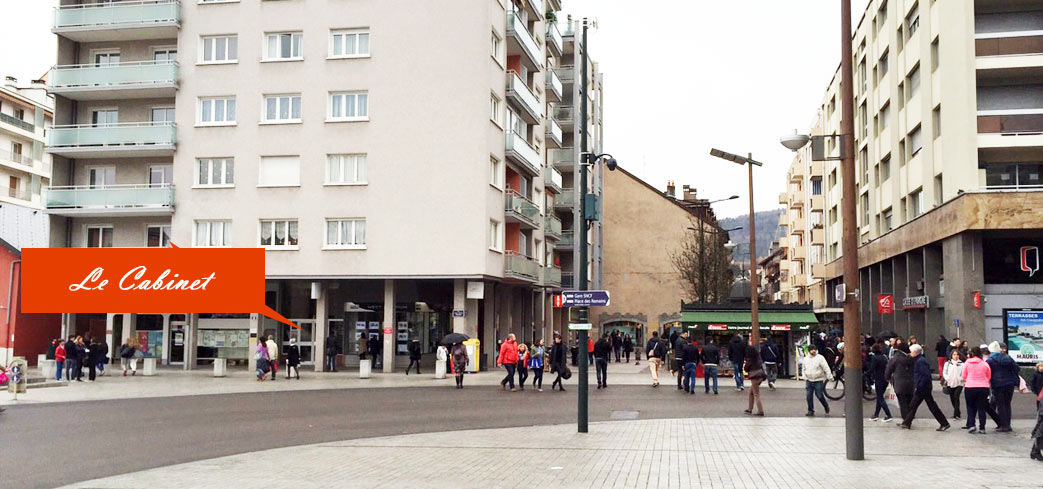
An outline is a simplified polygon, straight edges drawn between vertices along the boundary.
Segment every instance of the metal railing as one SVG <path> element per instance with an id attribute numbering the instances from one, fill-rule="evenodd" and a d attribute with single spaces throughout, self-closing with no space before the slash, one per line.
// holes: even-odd
<path id="1" fill-rule="evenodd" d="M 539 159 L 539 152 L 528 143 L 522 136 L 517 134 L 509 130 L 506 136 L 505 148 L 509 156 L 512 153 L 534 173 L 538 173 L 539 169 L 542 165 Z"/>
<path id="2" fill-rule="evenodd" d="M 73 147 L 147 145 L 173 145 L 176 140 L 176 125 L 171 122 L 143 122 L 139 123 L 125 123 L 98 125 L 76 125 L 54 126 L 48 133 L 48 148 Z"/>
<path id="3" fill-rule="evenodd" d="M 125 208 L 172 207 L 174 202 L 174 186 L 170 184 L 132 184 L 126 185 L 86 186 L 54 186 L 46 188 L 43 193 L 45 205 L 49 209 L 104 208 L 121 209 Z"/>
<path id="4" fill-rule="evenodd" d="M 112 27 L 124 25 L 143 24 L 176 23 L 180 21 L 180 2 L 176 0 L 138 0 L 107 3 L 89 3 L 73 5 L 66 5 L 55 8 L 52 27 L 56 29 L 94 27 Z"/>
<path id="5" fill-rule="evenodd" d="M 7 150 L 0 149 L 0 160 L 9 161 L 18 164 L 29 166 L 34 166 L 34 160 L 29 156 L 23 154 L 19 154 L 13 153 Z"/>
<path id="6" fill-rule="evenodd" d="M 91 64 L 67 65 L 56 66 L 51 69 L 50 84 L 53 89 L 57 90 L 77 88 L 151 84 L 155 85 L 176 83 L 178 78 L 178 62 L 171 60 L 151 61 L 127 62 L 100 66 Z"/>
<path id="7" fill-rule="evenodd" d="M 544 267 L 544 278 L 543 282 L 545 285 L 556 286 L 561 286 L 562 280 L 562 270 L 558 267 L 552 266 Z"/>
<path id="8" fill-rule="evenodd" d="M 546 86 L 549 87 L 548 93 L 552 92 L 558 96 L 556 97 L 560 100 L 563 95 L 563 85 L 560 79 L 557 75 L 554 70 L 548 70 L 546 76 Z"/>
<path id="9" fill-rule="evenodd" d="M 559 194 L 562 190 L 563 178 L 560 172 L 553 168 L 548 168 L 545 174 L 545 186 L 555 188 Z"/>
<path id="10" fill-rule="evenodd" d="M 11 115 L 0 113 L 0 122 L 3 122 L 12 125 L 28 132 L 35 132 L 35 128 L 34 124 L 25 121 L 19 118 L 15 117 Z"/>
<path id="11" fill-rule="evenodd" d="M 523 22 L 517 18 L 514 11 L 507 11 L 507 29 L 509 35 L 514 35 L 518 40 L 523 49 L 533 62 L 537 65 L 541 65 L 541 53 L 537 44 L 533 37 Z"/>
<path id="12" fill-rule="evenodd" d="M 557 53 L 562 53 L 564 48 L 562 36 L 555 22 L 547 22 L 547 28 L 546 39 L 548 40 L 547 44 L 556 48 Z"/>
<path id="13" fill-rule="evenodd" d="M 544 235 L 559 238 L 562 236 L 562 225 L 561 221 L 557 217 L 552 215 L 548 215 L 545 219 Z"/>
<path id="14" fill-rule="evenodd" d="M 564 288 L 571 288 L 574 286 L 575 282 L 574 278 L 574 274 L 572 273 L 563 272 L 561 276 L 561 286 Z"/>
<path id="15" fill-rule="evenodd" d="M 507 96 L 514 94 L 519 99 L 524 107 L 538 120 L 542 115 L 541 105 L 538 98 L 525 83 L 516 71 L 512 70 L 508 70 Z"/>
<path id="16" fill-rule="evenodd" d="M 538 218 L 540 214 L 540 210 L 538 206 L 530 200 L 513 190 L 508 190 L 505 197 L 505 211 L 512 213 L 534 226 L 538 225 Z"/>
<path id="17" fill-rule="evenodd" d="M 574 208 L 576 201 L 573 188 L 563 188 L 561 194 L 555 197 L 554 204 L 555 208 Z"/>

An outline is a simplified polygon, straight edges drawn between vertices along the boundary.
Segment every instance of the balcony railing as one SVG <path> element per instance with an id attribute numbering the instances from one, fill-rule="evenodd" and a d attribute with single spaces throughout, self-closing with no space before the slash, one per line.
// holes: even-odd
<path id="1" fill-rule="evenodd" d="M 153 185 L 115 185 L 98 187 L 82 186 L 73 186 L 51 187 L 44 189 L 43 194 L 45 206 L 50 210 L 72 210 L 89 211 L 110 210 L 114 211 L 157 210 L 172 211 L 174 200 L 174 188 L 171 184 Z"/>
<path id="2" fill-rule="evenodd" d="M 545 187 L 558 194 L 562 193 L 562 187 L 563 181 L 561 173 L 553 168 L 548 168 L 545 172 Z"/>
<path id="3" fill-rule="evenodd" d="M 546 237 L 554 239 L 560 239 L 562 236 L 562 224 L 559 218 L 549 214 L 545 219 L 544 233 Z"/>
<path id="4" fill-rule="evenodd" d="M 545 14 L 545 12 L 543 0 L 528 0 L 526 3 L 529 9 L 531 14 L 534 16 L 534 20 L 542 19 Z"/>
<path id="5" fill-rule="evenodd" d="M 32 193 L 27 190 L 9 187 L 4 187 L 6 188 L 0 190 L 4 195 L 10 198 L 22 200 L 32 202 Z"/>
<path id="6" fill-rule="evenodd" d="M 169 90 L 170 94 L 156 94 L 157 96 L 172 95 L 178 79 L 178 65 L 176 61 L 143 61 L 141 62 L 130 62 L 99 66 L 87 64 L 57 66 L 52 68 L 49 80 L 52 92 L 62 94 L 81 92 L 96 92 L 101 90 L 124 89 L 144 89 L 164 87 Z"/>
<path id="7" fill-rule="evenodd" d="M 542 117 L 542 112 L 541 105 L 538 98 L 524 82 L 517 72 L 508 69 L 507 80 L 507 95 L 508 99 L 513 101 L 519 108 L 523 109 L 523 115 L 528 116 L 522 118 L 531 124 L 535 124 L 539 122 Z"/>
<path id="8" fill-rule="evenodd" d="M 86 151 L 103 151 L 115 149 L 140 149 L 173 147 L 176 140 L 176 126 L 169 122 L 146 122 L 142 123 L 125 123 L 105 125 L 81 125 L 55 126 L 48 133 L 48 152 L 61 152 L 65 150 Z"/>
<path id="9" fill-rule="evenodd" d="M 978 134 L 1004 134 L 1008 135 L 1027 134 L 1038 134 L 1043 133 L 1043 109 L 1029 109 L 1025 110 L 1011 111 L 1005 114 L 1000 111 L 987 111 L 984 115 L 980 111 L 977 119 Z"/>
<path id="10" fill-rule="evenodd" d="M 544 277 L 543 281 L 544 285 L 554 287 L 560 287 L 562 284 L 562 270 L 558 267 L 552 266 L 544 267 Z"/>
<path id="11" fill-rule="evenodd" d="M 559 124 L 552 119 L 548 119 L 546 129 L 546 141 L 549 143 L 554 143 L 554 145 L 560 148 L 563 144 L 563 131 Z"/>
<path id="12" fill-rule="evenodd" d="M 539 152 L 534 148 L 521 136 L 509 130 L 506 137 L 506 153 L 507 157 L 522 165 L 526 169 L 533 175 L 538 175 L 541 164 Z"/>
<path id="13" fill-rule="evenodd" d="M 82 30 L 96 28 L 144 27 L 162 24 L 176 24 L 180 21 L 178 0 L 141 0 L 133 1 L 89 3 L 55 7 L 52 27 L 55 31 L 72 30 Z"/>
<path id="14" fill-rule="evenodd" d="M 519 254 L 509 251 L 505 255 L 505 274 L 511 276 L 527 279 L 535 281 L 540 279 L 540 265 L 530 258 Z"/>
<path id="15" fill-rule="evenodd" d="M 1015 32 L 1001 32 L 975 35 L 975 54 L 980 57 L 991 56 L 1026 55 L 1043 53 L 1043 31 L 1019 31 Z"/>
<path id="16" fill-rule="evenodd" d="M 547 46 L 554 49 L 556 55 L 560 55 L 563 51 L 564 47 L 562 36 L 555 22 L 547 22 L 547 32 L 546 34 Z"/>
<path id="17" fill-rule="evenodd" d="M 23 130 L 31 133 L 35 132 L 35 128 L 34 124 L 30 123 L 18 118 L 11 115 L 0 113 L 0 122 L 8 124 Z"/>
<path id="18" fill-rule="evenodd" d="M 546 85 L 547 89 L 546 92 L 549 100 L 554 101 L 560 101 L 563 96 L 563 85 L 560 79 L 557 75 L 554 70 L 548 70 L 546 76 Z"/>
<path id="19" fill-rule="evenodd" d="M 551 161 L 554 166 L 572 167 L 575 164 L 576 156 L 573 148 L 564 148 L 560 149 L 551 149 Z"/>
<path id="20" fill-rule="evenodd" d="M 557 249 L 563 249 L 561 248 L 572 249 L 574 242 L 574 232 L 570 230 L 568 231 L 563 231 L 559 240 L 555 243 L 554 247 Z"/>
<path id="21" fill-rule="evenodd" d="M 12 162 L 17 164 L 29 166 L 33 166 L 34 162 L 32 158 L 23 154 L 19 154 L 13 153 L 7 150 L 0 149 L 0 160 Z"/>
<path id="22" fill-rule="evenodd" d="M 574 125 L 575 113 L 573 106 L 559 106 L 554 109 L 553 115 L 553 119 L 557 122 L 564 128 L 570 128 Z"/>
<path id="23" fill-rule="evenodd" d="M 574 65 L 563 65 L 561 66 L 555 67 L 553 71 L 556 73 L 563 84 L 573 84 L 575 76 L 574 73 Z"/>
<path id="24" fill-rule="evenodd" d="M 572 188 L 563 188 L 561 194 L 555 197 L 554 204 L 554 208 L 564 208 L 571 209 L 575 207 L 575 196 Z"/>
<path id="25" fill-rule="evenodd" d="M 571 288 L 575 286 L 574 274 L 569 272 L 563 272 L 561 276 L 561 286 L 567 289 Z"/>
<path id="26" fill-rule="evenodd" d="M 528 60 L 534 68 L 538 69 L 542 67 L 541 52 L 536 42 L 524 23 L 518 19 L 513 11 L 507 11 L 507 26 L 508 36 L 516 41 Z"/>
<path id="27" fill-rule="evenodd" d="M 507 192 L 505 200 L 505 210 L 509 218 L 512 217 L 516 220 L 527 224 L 533 228 L 537 227 L 540 214 L 540 209 L 535 203 L 514 191 L 511 190 Z"/>

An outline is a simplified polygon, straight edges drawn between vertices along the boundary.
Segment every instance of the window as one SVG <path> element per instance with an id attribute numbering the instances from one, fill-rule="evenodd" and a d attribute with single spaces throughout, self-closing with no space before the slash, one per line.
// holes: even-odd
<path id="1" fill-rule="evenodd" d="M 907 158 L 906 151 L 906 140 L 904 139 L 899 141 L 899 155 L 900 159 L 899 161 L 900 167 L 904 167 Z"/>
<path id="2" fill-rule="evenodd" d="M 917 126 L 908 136 L 909 158 L 910 159 L 917 155 L 922 148 L 921 126 Z"/>
<path id="3" fill-rule="evenodd" d="M 171 63 L 176 62 L 177 55 L 177 51 L 176 47 L 158 47 L 153 49 L 153 61 L 159 63 Z"/>
<path id="4" fill-rule="evenodd" d="M 115 185 L 115 166 L 99 166 L 97 167 L 88 167 L 88 187 L 92 189 L 99 188 L 104 188 L 110 186 Z"/>
<path id="5" fill-rule="evenodd" d="M 811 195 L 822 195 L 822 182 L 821 178 L 812 178 L 811 181 Z"/>
<path id="6" fill-rule="evenodd" d="M 489 229 L 489 248 L 494 251 L 501 252 L 503 251 L 503 235 L 501 231 L 501 223 L 494 220 L 490 220 Z"/>
<path id="7" fill-rule="evenodd" d="M 920 83 L 919 65 L 917 64 L 909 73 L 907 77 L 907 82 L 905 87 L 907 91 L 906 96 L 907 101 L 913 98 L 917 94 Z"/>
<path id="8" fill-rule="evenodd" d="M 899 26 L 897 30 L 896 45 L 897 43 L 897 52 L 901 53 L 904 47 L 904 36 L 903 27 Z"/>
<path id="9" fill-rule="evenodd" d="M 882 212 L 882 225 L 883 227 L 882 232 L 890 232 L 893 228 L 892 211 L 891 207 L 887 209 Z"/>
<path id="10" fill-rule="evenodd" d="M 198 125 L 234 125 L 236 121 L 236 101 L 234 97 L 219 97 L 215 98 L 199 98 L 199 114 Z"/>
<path id="11" fill-rule="evenodd" d="M 989 188 L 1039 188 L 1043 187 L 1043 165 L 1036 163 L 1023 163 L 1019 164 L 989 164 L 985 166 L 986 176 L 986 186 Z"/>
<path id="12" fill-rule="evenodd" d="M 890 113 L 890 105 L 888 101 L 881 109 L 879 113 L 879 118 L 880 132 L 889 127 Z"/>
<path id="13" fill-rule="evenodd" d="M 869 181 L 868 153 L 868 147 L 865 147 L 860 150 L 859 155 L 859 165 L 861 180 L 860 184 L 864 186 L 864 185 L 868 185 Z"/>
<path id="14" fill-rule="evenodd" d="M 882 28 L 886 23 L 888 17 L 887 12 L 887 6 L 888 6 L 886 1 L 881 3 L 881 4 L 878 10 L 877 17 L 879 22 L 879 26 Z"/>
<path id="15" fill-rule="evenodd" d="M 303 59 L 301 51 L 302 32 L 290 32 L 288 33 L 270 33 L 266 34 L 266 47 L 264 60 L 268 61 L 279 60 L 299 60 Z"/>
<path id="16" fill-rule="evenodd" d="M 118 109 L 99 109 L 91 111 L 91 124 L 95 127 L 104 127 L 118 124 Z"/>
<path id="17" fill-rule="evenodd" d="M 502 38 L 494 30 L 491 34 L 491 56 L 499 63 L 501 58 L 500 54 L 502 49 Z"/>
<path id="18" fill-rule="evenodd" d="M 861 209 L 861 226 L 864 227 L 869 225 L 870 221 L 870 211 L 869 209 L 870 205 L 868 192 L 861 194 L 859 205 L 860 204 Z"/>
<path id="19" fill-rule="evenodd" d="M 361 29 L 354 29 L 352 30 L 332 30 L 331 33 L 329 57 L 334 58 L 344 58 L 367 57 L 370 55 L 370 35 L 368 31 Z"/>
<path id="20" fill-rule="evenodd" d="M 878 84 L 883 81 L 884 78 L 888 72 L 889 68 L 889 60 L 888 51 L 885 51 L 883 55 L 879 58 L 878 65 Z"/>
<path id="21" fill-rule="evenodd" d="M 936 175 L 934 178 L 934 203 L 936 207 L 942 204 L 944 200 L 943 198 L 944 194 L 943 189 L 943 175 Z"/>
<path id="22" fill-rule="evenodd" d="M 363 121 L 368 120 L 368 92 L 331 92 L 328 117 L 332 121 Z"/>
<path id="23" fill-rule="evenodd" d="M 864 139 L 868 137 L 868 121 L 867 106 L 865 101 L 859 106 L 859 116 L 861 123 L 861 135 Z"/>
<path id="24" fill-rule="evenodd" d="M 326 219 L 326 227 L 325 248 L 352 249 L 360 249 L 365 248 L 365 219 Z"/>
<path id="25" fill-rule="evenodd" d="M 830 173 L 828 177 L 828 188 L 832 190 L 836 185 L 837 181 L 837 170 L 833 169 Z"/>
<path id="26" fill-rule="evenodd" d="M 230 246 L 231 236 L 231 221 L 213 220 L 201 220 L 195 222 L 195 247 L 223 247 Z"/>
<path id="27" fill-rule="evenodd" d="M 93 63 L 95 67 L 115 66 L 119 65 L 121 56 L 119 50 L 114 50 L 110 51 L 93 51 Z"/>
<path id="28" fill-rule="evenodd" d="M 299 186 L 299 178 L 300 156 L 262 156 L 260 160 L 258 187 Z"/>
<path id="29" fill-rule="evenodd" d="M 146 247 L 170 247 L 170 231 L 171 227 L 168 225 L 148 225 L 146 228 Z"/>
<path id="30" fill-rule="evenodd" d="M 14 161 L 21 163 L 22 162 L 20 157 L 23 155 L 23 147 L 22 143 L 12 142 L 11 147 L 11 152 L 14 157 Z"/>
<path id="31" fill-rule="evenodd" d="M 939 38 L 935 37 L 931 44 L 931 68 L 932 72 L 936 71 L 939 65 L 940 60 L 939 57 Z"/>
<path id="32" fill-rule="evenodd" d="M 914 4 L 914 5 L 910 12 L 907 16 L 905 20 L 906 31 L 907 39 L 911 38 L 915 34 L 918 29 L 919 25 L 919 11 L 918 4 Z"/>
<path id="33" fill-rule="evenodd" d="M 860 62 L 858 69 L 859 73 L 859 78 L 861 89 L 861 93 L 865 93 L 868 87 L 867 82 L 867 77 L 866 62 L 864 58 Z"/>
<path id="34" fill-rule="evenodd" d="M 288 95 L 266 95 L 264 98 L 264 104 L 265 108 L 263 118 L 263 123 L 292 123 L 301 122 L 301 96 L 298 94 L 290 94 Z"/>
<path id="35" fill-rule="evenodd" d="M 936 139 L 941 136 L 941 111 L 940 104 L 933 109 L 932 114 L 933 138 Z"/>
<path id="36" fill-rule="evenodd" d="M 504 171 L 500 160 L 494 156 L 490 156 L 490 171 L 491 169 L 490 185 L 502 190 L 504 185 Z"/>
<path id="37" fill-rule="evenodd" d="M 839 252 L 838 243 L 832 243 L 830 246 L 830 253 L 831 259 L 835 259 L 839 258 Z"/>
<path id="38" fill-rule="evenodd" d="M 905 94 L 905 84 L 904 80 L 898 84 L 898 90 L 896 95 L 898 110 L 900 111 L 904 108 Z"/>
<path id="39" fill-rule="evenodd" d="M 201 158 L 197 160 L 197 168 L 195 185 L 202 187 L 232 187 L 234 184 L 234 162 L 233 158 Z"/>
<path id="40" fill-rule="evenodd" d="M 887 181 L 890 177 L 890 162 L 891 158 L 890 153 L 880 161 L 879 166 L 879 171 L 880 173 L 879 178 L 879 182 Z"/>
<path id="41" fill-rule="evenodd" d="M 912 219 L 922 214 L 923 210 L 922 192 L 922 188 L 916 190 L 910 194 L 909 200 L 910 208 L 910 215 Z"/>
<path id="42" fill-rule="evenodd" d="M 175 123 L 175 111 L 174 107 L 153 107 L 150 112 L 150 120 L 154 123 Z"/>
<path id="43" fill-rule="evenodd" d="M 837 206 L 833 206 L 828 212 L 829 223 L 832 225 L 832 224 L 836 224 L 838 219 L 837 212 Z"/>
<path id="44" fill-rule="evenodd" d="M 149 167 L 148 185 L 151 187 L 159 187 L 168 186 L 173 184 L 172 177 L 172 165 L 154 165 Z"/>
<path id="45" fill-rule="evenodd" d="M 109 248 L 113 247 L 113 236 L 114 230 L 112 226 L 96 225 L 90 225 L 86 227 L 86 247 L 91 248 Z"/>
<path id="46" fill-rule="evenodd" d="M 331 154 L 327 156 L 326 177 L 326 185 L 347 184 L 362 184 L 366 183 L 366 163 L 367 159 L 365 154 Z"/>
<path id="47" fill-rule="evenodd" d="M 490 120 L 494 122 L 498 125 L 501 125 L 501 99 L 495 94 L 491 94 L 491 105 Z"/>
<path id="48" fill-rule="evenodd" d="M 237 62 L 237 36 L 207 36 L 201 38 L 202 42 L 200 61 L 202 63 L 233 63 Z"/>
<path id="49" fill-rule="evenodd" d="M 260 220 L 260 246 L 270 249 L 292 249 L 298 246 L 298 220 Z"/>

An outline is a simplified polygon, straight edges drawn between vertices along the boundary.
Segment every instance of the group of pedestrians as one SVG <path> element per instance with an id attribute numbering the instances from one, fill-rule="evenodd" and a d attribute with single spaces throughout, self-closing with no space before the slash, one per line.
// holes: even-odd
<path id="1" fill-rule="evenodd" d="M 259 340 L 255 349 L 254 358 L 256 363 L 257 381 L 276 380 L 279 361 L 279 352 L 278 345 L 274 340 L 273 335 L 269 335 L 266 340 Z M 301 362 L 301 352 L 295 338 L 291 337 L 284 353 L 286 364 L 286 379 L 295 378 L 300 381 L 299 367 Z"/>
<path id="2" fill-rule="evenodd" d="M 496 362 L 497 367 L 503 367 L 507 373 L 500 383 L 502 390 L 513 392 L 524 390 L 531 371 L 532 385 L 538 392 L 542 392 L 544 368 L 549 366 L 551 374 L 557 374 L 550 388 L 564 391 L 562 380 L 572 376 L 566 364 L 566 348 L 559 333 L 554 333 L 553 342 L 549 350 L 545 347 L 543 339 L 539 339 L 530 344 L 519 343 L 514 334 L 508 334 L 500 346 Z M 457 388 L 462 388 L 462 371 L 466 363 L 466 351 L 463 351 L 463 364 L 457 367 Z M 608 334 L 598 342 L 607 341 Z M 599 376 L 599 389 L 603 378 Z M 454 349 L 454 364 L 457 356 Z M 517 385 L 514 381 L 517 373 Z M 611 345 L 607 348 L 611 352 Z"/>

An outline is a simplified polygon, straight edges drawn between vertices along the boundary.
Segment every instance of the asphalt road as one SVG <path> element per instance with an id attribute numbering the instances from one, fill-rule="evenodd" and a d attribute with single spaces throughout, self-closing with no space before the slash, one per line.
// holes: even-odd
<path id="1" fill-rule="evenodd" d="M 572 385 L 567 393 L 528 391 L 508 394 L 495 387 L 445 388 L 403 388 L 326 390 L 196 396 L 13 406 L 0 416 L 0 488 L 46 488 L 157 467 L 265 449 L 339 440 L 424 432 L 556 424 L 576 422 L 576 391 Z M 746 395 L 724 387 L 719 396 L 687 395 L 666 384 L 656 389 L 646 386 L 614 386 L 605 390 L 591 389 L 590 421 L 612 420 L 613 412 L 636 411 L 638 418 L 739 417 L 746 406 Z M 772 393 L 764 390 L 765 411 L 772 416 L 804 416 L 803 389 L 780 389 Z M 1029 395 L 1015 395 L 1015 418 L 1033 418 L 1035 406 Z M 935 392 L 944 413 L 952 413 L 948 399 Z M 913 428 L 934 429 L 933 420 L 923 419 Z M 273 467 L 293 468 L 290 461 L 272 460 Z M 833 416 L 840 416 L 841 402 L 834 403 Z M 925 407 L 921 407 L 918 418 L 930 417 Z M 864 404 L 868 416 L 873 403 Z"/>

